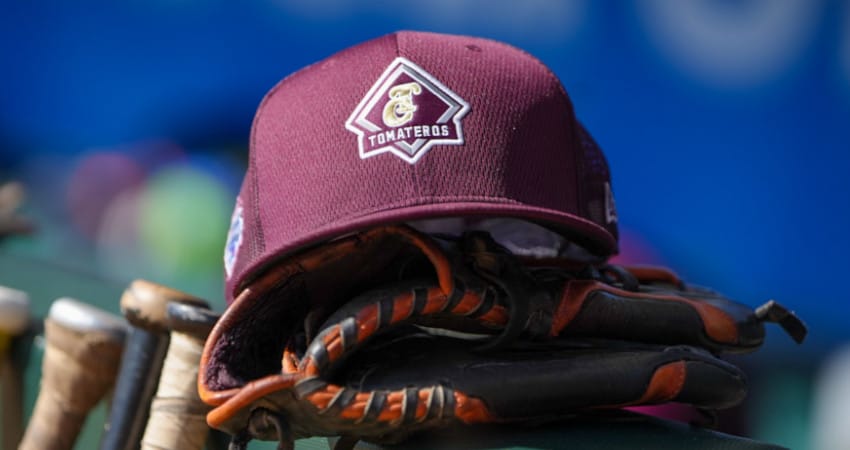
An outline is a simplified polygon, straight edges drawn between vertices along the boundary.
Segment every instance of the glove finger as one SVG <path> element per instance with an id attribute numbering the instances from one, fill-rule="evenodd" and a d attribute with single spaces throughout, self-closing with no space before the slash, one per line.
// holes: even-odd
<path id="1" fill-rule="evenodd" d="M 420 334 L 407 335 L 380 346 L 370 347 L 348 361 L 329 379 L 315 377 L 299 380 L 293 389 L 270 394 L 262 399 L 265 405 L 271 405 L 285 417 L 298 418 L 291 422 L 294 437 L 313 435 L 344 435 L 377 442 L 395 442 L 419 430 L 455 423 L 484 423 L 555 419 L 583 411 L 676 401 L 695 405 L 702 408 L 725 408 L 738 404 L 746 394 L 746 381 L 740 370 L 700 350 L 688 347 L 640 346 L 634 349 L 624 345 L 563 347 L 556 349 L 547 345 L 485 353 L 475 352 L 455 339 Z M 260 438 L 275 439 L 271 434 Z"/>
<path id="2" fill-rule="evenodd" d="M 723 297 L 704 294 L 694 295 L 687 291 L 676 291 L 643 286 L 639 292 L 628 291 L 596 281 L 575 280 L 565 283 L 552 323 L 549 335 L 604 337 L 670 345 L 683 344 L 698 346 L 716 352 L 742 353 L 754 351 L 763 344 L 765 334 L 763 322 L 751 308 Z"/>
<path id="3" fill-rule="evenodd" d="M 746 306 L 730 301 L 714 290 L 706 287 L 689 284 L 685 284 L 670 268 L 642 265 L 621 267 L 627 272 L 641 285 L 641 291 L 668 293 L 672 291 L 678 295 L 683 295 L 693 300 L 706 302 L 719 309 L 728 311 L 736 322 L 739 333 L 743 336 L 742 340 L 750 345 L 738 345 L 738 351 L 750 351 L 760 346 L 763 339 L 763 331 L 758 328 L 758 324 L 762 322 L 771 322 L 779 324 L 788 335 L 798 343 L 802 343 L 807 335 L 807 327 L 803 322 L 794 312 L 789 310 L 774 300 L 770 300 L 754 310 Z"/>
<path id="4" fill-rule="evenodd" d="M 381 389 L 395 390 L 408 386 L 442 385 L 483 401 L 493 419 L 520 419 L 593 408 L 608 408 L 675 401 L 710 409 L 728 408 L 742 401 L 746 393 L 745 376 L 738 368 L 699 349 L 687 346 L 670 347 L 598 341 L 559 340 L 559 346 L 526 344 L 521 347 L 486 353 L 475 352 L 452 338 L 431 336 L 420 333 L 396 339 L 387 345 L 366 349 L 340 367 L 334 379 L 350 388 L 362 391 Z M 507 388 L 515 385 L 521 379 L 521 389 Z"/>

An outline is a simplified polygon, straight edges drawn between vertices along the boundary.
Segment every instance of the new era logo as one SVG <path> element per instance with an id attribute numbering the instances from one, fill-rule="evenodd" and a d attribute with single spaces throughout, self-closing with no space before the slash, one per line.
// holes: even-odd
<path id="1" fill-rule="evenodd" d="M 417 65 L 403 57 L 398 57 L 387 68 L 363 98 L 345 124 L 347 129 L 358 135 L 359 156 L 363 159 L 383 153 L 389 152 L 412 164 L 418 161 L 433 146 L 442 144 L 459 145 L 464 143 L 461 120 L 470 109 L 469 104 L 434 77 Z"/>

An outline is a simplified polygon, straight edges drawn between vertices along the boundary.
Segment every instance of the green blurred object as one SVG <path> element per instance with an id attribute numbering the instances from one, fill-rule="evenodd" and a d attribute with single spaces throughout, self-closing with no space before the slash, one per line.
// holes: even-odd
<path id="1" fill-rule="evenodd" d="M 155 174 L 148 180 L 139 198 L 138 211 L 138 237 L 143 259 L 147 261 L 143 274 L 136 275 L 188 292 L 205 299 L 217 310 L 224 306 L 221 296 L 223 281 L 222 254 L 234 198 L 225 186 L 211 174 L 189 165 L 178 164 L 166 167 Z"/>
<path id="2" fill-rule="evenodd" d="M 171 166 L 155 174 L 148 182 L 141 199 L 139 215 L 141 240 L 157 264 L 164 272 L 178 274 L 195 270 L 221 270 L 222 251 L 227 231 L 232 203 L 231 196 L 224 186 L 211 175 L 189 166 Z"/>

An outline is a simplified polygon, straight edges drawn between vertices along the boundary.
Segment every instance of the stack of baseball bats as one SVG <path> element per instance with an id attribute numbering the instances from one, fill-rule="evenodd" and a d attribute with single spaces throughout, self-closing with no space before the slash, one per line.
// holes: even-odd
<path id="1" fill-rule="evenodd" d="M 64 297 L 53 301 L 43 322 L 32 320 L 29 295 L 25 292 L 0 285 L 0 436 L 0 450 L 61 450 L 73 448 L 89 414 L 97 404 L 107 400 L 110 407 L 100 444 L 101 450 L 145 449 L 218 450 L 226 447 L 223 434 L 210 432 L 205 420 L 208 407 L 199 400 L 196 386 L 197 372 L 204 340 L 218 317 L 204 300 L 149 281 L 136 280 L 127 287 L 120 300 L 122 318 L 75 299 Z M 19 182 L 0 183 L 0 240 L 34 231 L 32 223 L 17 212 L 25 197 L 25 190 Z M 44 348 L 38 394 L 28 425 L 24 428 L 24 369 L 27 356 L 35 339 L 43 339 Z"/>
<path id="2" fill-rule="evenodd" d="M 12 356 L 17 348 L 23 348 L 20 336 L 42 328 L 30 316 L 28 295 L 21 291 L 0 287 L 0 373 L 2 384 L 2 450 L 61 450 L 73 448 L 88 415 L 98 403 L 108 401 L 110 406 L 100 443 L 101 450 L 140 449 L 220 450 L 227 447 L 224 435 L 210 432 L 205 419 L 208 407 L 199 400 L 196 385 L 197 371 L 204 340 L 218 317 L 202 299 L 148 281 L 136 280 L 127 287 L 120 300 L 122 318 L 72 298 L 59 298 L 53 302 L 43 322 L 44 347 L 38 396 L 27 426 L 23 428 L 23 387 L 21 367 Z"/>

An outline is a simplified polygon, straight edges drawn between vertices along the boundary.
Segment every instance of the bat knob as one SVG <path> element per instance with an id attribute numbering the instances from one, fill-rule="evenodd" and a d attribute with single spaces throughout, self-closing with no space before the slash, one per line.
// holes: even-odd
<path id="1" fill-rule="evenodd" d="M 52 322 L 66 329 L 79 333 L 87 333 L 101 335 L 115 342 L 123 343 L 128 330 L 125 321 L 114 315 L 93 306 L 68 297 L 63 297 L 54 301 L 49 310 L 47 316 Z"/>
<path id="2" fill-rule="evenodd" d="M 205 339 L 214 325 L 220 317 L 220 315 L 207 308 L 193 305 L 173 303 L 167 307 L 167 320 L 169 328 L 173 331 L 191 334 Z"/>
<path id="3" fill-rule="evenodd" d="M 72 449 L 89 412 L 101 400 L 112 385 L 121 360 L 127 325 L 122 318 L 77 300 L 65 297 L 53 301 L 44 322 L 45 349 L 42 364 L 40 389 L 29 423 L 18 448 L 22 450 Z"/>
<path id="4" fill-rule="evenodd" d="M 156 332 L 164 332 L 168 331 L 167 313 L 168 305 L 172 303 L 184 304 L 208 308 L 208 304 L 203 300 L 186 293 L 152 282 L 138 279 L 132 282 L 124 292 L 120 300 L 121 310 L 128 321 L 135 326 Z"/>

